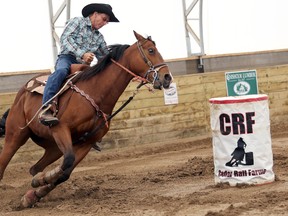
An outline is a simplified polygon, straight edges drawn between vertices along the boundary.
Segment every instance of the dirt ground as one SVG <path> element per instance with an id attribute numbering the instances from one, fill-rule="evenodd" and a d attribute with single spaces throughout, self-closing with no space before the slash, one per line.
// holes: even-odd
<path id="1" fill-rule="evenodd" d="M 208 216 L 261 215 L 288 215 L 288 133 L 285 129 L 274 128 L 271 133 L 274 162 L 274 171 L 276 175 L 276 181 L 270 184 L 253 186 L 247 185 L 232 187 L 225 184 L 218 185 L 214 184 L 213 169 L 212 142 L 210 136 L 205 136 L 171 142 L 157 143 L 146 145 L 137 145 L 119 149 L 109 149 L 99 152 L 92 150 L 73 173 L 68 181 L 60 185 L 32 208 L 24 209 L 19 208 L 20 199 L 30 187 L 31 177 L 27 171 L 40 157 L 42 150 L 35 145 L 29 142 L 19 150 L 9 165 L 0 186 L 0 215 L 27 215 L 32 216 L 57 215 L 62 216 L 83 215 L 114 216 L 118 215 L 141 216 L 165 216 L 204 215 Z M 0 150 L 4 139 L 0 138 Z"/>

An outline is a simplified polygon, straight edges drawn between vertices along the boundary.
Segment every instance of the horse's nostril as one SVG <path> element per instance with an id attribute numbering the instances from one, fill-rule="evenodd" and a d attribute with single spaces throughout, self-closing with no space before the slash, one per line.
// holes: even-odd
<path id="1" fill-rule="evenodd" d="M 169 88 L 170 85 L 172 81 L 172 76 L 170 74 L 166 74 L 165 73 L 163 82 L 163 86 L 165 89 Z"/>
<path id="2" fill-rule="evenodd" d="M 169 74 L 165 74 L 164 79 L 167 81 L 171 81 L 172 79 L 171 75 Z"/>

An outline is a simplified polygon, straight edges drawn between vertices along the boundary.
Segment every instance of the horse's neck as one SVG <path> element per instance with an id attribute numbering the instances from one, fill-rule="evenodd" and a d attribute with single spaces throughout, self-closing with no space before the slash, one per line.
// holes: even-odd
<path id="1" fill-rule="evenodd" d="M 89 95 L 93 98 L 96 103 L 104 112 L 111 113 L 117 101 L 128 85 L 132 77 L 131 75 L 116 65 L 112 64 L 99 74 L 91 79 L 89 84 L 86 86 L 90 86 Z"/>

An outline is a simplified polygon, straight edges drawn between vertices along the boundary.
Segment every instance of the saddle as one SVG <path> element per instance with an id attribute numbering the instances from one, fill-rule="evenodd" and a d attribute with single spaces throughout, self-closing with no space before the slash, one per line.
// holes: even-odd
<path id="1" fill-rule="evenodd" d="M 43 95 L 45 86 L 48 78 L 51 73 L 45 73 L 47 74 L 42 74 L 34 77 L 28 81 L 24 87 L 27 91 L 32 92 L 38 93 Z M 70 73 L 66 78 L 66 80 L 74 76 L 75 78 L 79 72 L 83 72 L 82 71 L 91 66 L 84 64 L 72 64 L 70 68 Z M 58 112 L 58 97 L 56 97 L 52 103 L 52 105 L 51 109 L 54 115 L 56 116 Z M 98 143 L 94 143 L 92 146 L 92 148 L 98 151 L 101 151 L 101 148 L 96 144 Z M 60 95 L 64 92 L 69 88 L 68 84 L 64 89 L 60 94 Z M 102 140 L 98 141 L 101 142 L 101 141 Z"/>
<path id="2" fill-rule="evenodd" d="M 32 92 L 38 93 L 43 95 L 45 86 L 48 78 L 51 73 L 46 73 L 34 77 L 28 81 L 24 87 L 27 91 Z M 84 64 L 72 64 L 70 68 L 70 72 L 68 76 L 67 75 L 67 79 L 79 72 L 91 66 Z M 66 89 L 63 91 L 64 92 Z M 67 88 L 68 90 L 68 87 Z"/>

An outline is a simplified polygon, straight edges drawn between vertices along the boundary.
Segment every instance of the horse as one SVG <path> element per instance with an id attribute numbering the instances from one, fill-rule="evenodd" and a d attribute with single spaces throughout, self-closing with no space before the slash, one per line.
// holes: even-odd
<path id="1" fill-rule="evenodd" d="M 173 77 L 163 59 L 151 37 L 144 37 L 133 30 L 136 40 L 135 44 L 129 45 L 115 45 L 110 48 L 110 53 L 106 56 L 94 66 L 89 67 L 78 73 L 76 77 L 67 82 L 71 86 L 58 97 L 58 112 L 59 124 L 51 127 L 42 125 L 36 117 L 41 107 L 42 95 L 34 92 L 30 92 L 23 86 L 18 92 L 9 112 L 6 122 L 5 141 L 0 156 L 0 180 L 3 178 L 4 172 L 13 156 L 22 145 L 24 145 L 29 138 L 35 143 L 44 149 L 44 155 L 28 170 L 32 176 L 31 187 L 22 197 L 20 203 L 20 207 L 25 208 L 32 207 L 57 186 L 69 179 L 73 170 L 89 152 L 96 142 L 101 142 L 102 137 L 109 131 L 112 113 L 116 103 L 119 98 L 132 79 L 138 79 L 140 83 L 139 86 L 149 83 L 154 89 L 159 89 L 168 88 L 173 81 Z M 55 168 L 43 171 L 47 166 L 53 164 L 57 159 L 62 159 L 60 165 Z"/>

